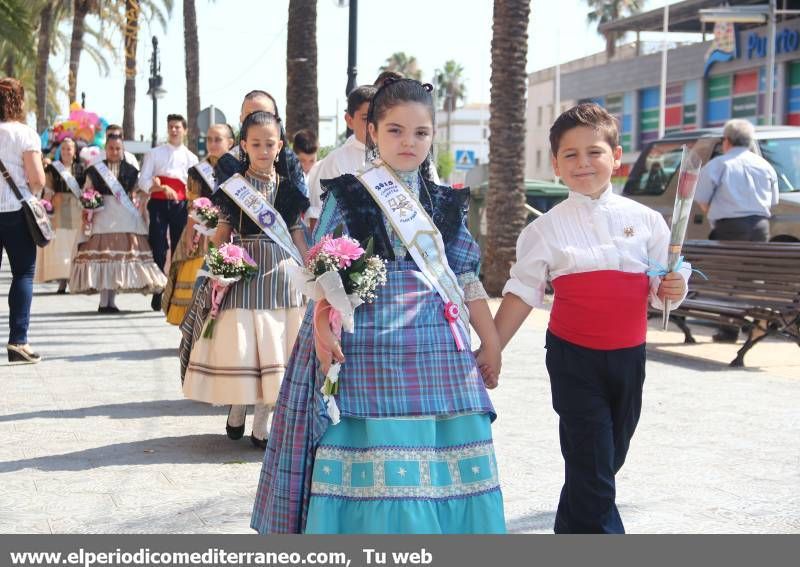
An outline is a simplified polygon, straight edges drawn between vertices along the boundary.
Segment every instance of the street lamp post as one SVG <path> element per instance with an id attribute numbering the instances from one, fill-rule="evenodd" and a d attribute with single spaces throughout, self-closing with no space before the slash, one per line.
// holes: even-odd
<path id="1" fill-rule="evenodd" d="M 357 22 L 358 4 L 357 0 L 349 0 L 349 22 L 348 45 L 348 79 L 346 87 L 346 97 L 357 86 L 356 82 L 357 70 Z"/>
<path id="2" fill-rule="evenodd" d="M 153 52 L 151 60 L 151 72 L 149 80 L 149 89 L 147 93 L 152 99 L 152 117 L 153 121 L 152 128 L 152 132 L 151 147 L 155 147 L 157 142 L 157 100 L 165 95 L 166 91 L 162 86 L 163 80 L 160 74 L 160 62 L 159 58 L 158 41 L 154 35 L 152 39 L 153 48 Z"/>

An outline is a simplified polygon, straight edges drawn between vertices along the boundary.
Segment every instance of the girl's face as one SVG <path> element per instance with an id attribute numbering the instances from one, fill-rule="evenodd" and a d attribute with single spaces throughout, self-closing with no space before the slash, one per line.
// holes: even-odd
<path id="1" fill-rule="evenodd" d="M 407 102 L 396 105 L 388 110 L 378 122 L 377 128 L 371 122 L 368 126 L 370 135 L 377 145 L 381 158 L 392 168 L 399 171 L 411 171 L 417 169 L 428 156 L 433 140 L 433 121 L 429 110 L 424 104 L 413 102 Z"/>
<path id="2" fill-rule="evenodd" d="M 66 164 L 70 164 L 74 161 L 76 150 L 74 142 L 65 140 L 61 145 L 61 161 Z"/>
<path id="3" fill-rule="evenodd" d="M 106 141 L 106 154 L 108 161 L 113 162 L 117 162 L 122 161 L 124 154 L 123 145 L 121 139 L 117 138 Z"/>
<path id="4" fill-rule="evenodd" d="M 235 141 L 231 138 L 227 128 L 220 125 L 213 125 L 208 130 L 206 136 L 206 143 L 208 155 L 218 158 L 225 154 L 232 146 Z"/>
<path id="5" fill-rule="evenodd" d="M 246 152 L 252 166 L 256 169 L 262 171 L 268 171 L 272 169 L 275 160 L 283 146 L 280 136 L 277 123 L 265 125 L 254 125 L 250 126 L 247 132 L 247 138 L 241 141 L 241 149 Z"/>

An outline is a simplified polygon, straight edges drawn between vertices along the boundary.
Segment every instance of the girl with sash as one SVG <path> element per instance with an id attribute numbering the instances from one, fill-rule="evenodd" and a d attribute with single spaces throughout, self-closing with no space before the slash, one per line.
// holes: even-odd
<path id="1" fill-rule="evenodd" d="M 35 279 L 36 283 L 59 281 L 58 294 L 65 293 L 70 274 L 70 265 L 75 246 L 82 224 L 79 197 L 84 180 L 84 170 L 77 157 L 77 150 L 75 140 L 66 137 L 60 144 L 58 159 L 46 166 L 46 185 L 44 191 L 44 198 L 50 201 L 53 207 L 53 216 L 51 220 L 55 233 L 53 241 L 47 247 L 37 248 L 37 258 Z"/>
<path id="2" fill-rule="evenodd" d="M 199 234 L 194 229 L 195 221 L 189 218 L 171 262 L 167 285 L 162 296 L 162 306 L 168 322 L 174 325 L 180 324 L 191 302 L 193 288 L 197 273 L 203 264 L 203 259 L 207 249 L 208 239 L 202 235 L 196 243 L 195 236 Z M 235 142 L 235 136 L 231 127 L 226 124 L 214 124 L 208 130 L 206 136 L 208 156 L 205 160 L 190 168 L 187 185 L 187 199 L 191 209 L 191 201 L 201 197 L 211 198 L 215 185 L 215 180 L 213 170 L 219 158 L 231 149 Z"/>
<path id="3" fill-rule="evenodd" d="M 325 199 L 314 240 L 339 228 L 364 244 L 371 236 L 376 254 L 387 260 L 388 284 L 378 289 L 376 301 L 356 307 L 354 334 L 344 333 L 339 345 L 329 325 L 330 308 L 325 300 L 309 306 L 283 381 L 255 501 L 251 527 L 261 533 L 503 533 L 506 527 L 490 423 L 496 416 L 479 368 L 484 366 L 491 377 L 500 369 L 500 351 L 485 292 L 478 278 L 479 248 L 464 225 L 469 193 L 431 182 L 431 150 L 434 133 L 432 87 L 410 79 L 388 81 L 374 94 L 368 114 L 368 149 L 376 147 L 380 155 L 365 172 L 324 181 Z M 332 424 L 320 390 L 333 359 L 341 363 L 336 398 L 342 419 Z M 482 341 L 477 361 L 470 347 L 470 322 Z"/>
<path id="4" fill-rule="evenodd" d="M 245 117 L 240 136 L 241 160 L 220 160 L 215 171 L 218 187 L 211 200 L 220 208 L 220 221 L 212 241 L 218 246 L 233 237 L 233 242 L 245 249 L 259 267 L 255 277 L 237 282 L 228 287 L 220 306 L 212 338 L 201 338 L 210 310 L 211 283 L 207 278 L 198 288 L 191 307 L 181 325 L 182 337 L 180 350 L 184 395 L 188 398 L 218 405 L 231 405 L 226 426 L 227 436 L 235 441 L 244 435 L 247 404 L 255 406 L 251 441 L 258 449 L 266 447 L 268 417 L 277 399 L 280 383 L 303 316 L 304 297 L 291 285 L 285 266 L 291 262 L 302 262 L 306 247 L 301 216 L 310 203 L 290 178 L 276 174 L 276 166 L 283 148 L 279 119 L 273 113 L 258 111 Z"/>
<path id="5" fill-rule="evenodd" d="M 69 285 L 71 293 L 93 294 L 99 292 L 101 297 L 98 311 L 102 313 L 115 313 L 120 312 L 115 303 L 116 292 L 135 292 L 147 294 L 160 292 L 166 283 L 166 278 L 155 263 L 147 237 L 148 231 L 140 210 L 133 203 L 131 196 L 136 189 L 138 170 L 124 160 L 124 150 L 121 136 L 108 136 L 106 144 L 106 159 L 96 163 L 87 169 L 85 189 L 93 188 L 103 195 L 103 209 L 93 213 L 90 235 L 81 233 L 72 265 Z"/>

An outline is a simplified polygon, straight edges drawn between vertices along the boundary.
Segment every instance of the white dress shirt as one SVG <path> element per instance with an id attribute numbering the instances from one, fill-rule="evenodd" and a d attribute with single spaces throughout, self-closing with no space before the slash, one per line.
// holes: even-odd
<path id="1" fill-rule="evenodd" d="M 19 122 L 10 121 L 8 122 L 0 122 L 0 157 L 24 199 L 31 197 L 23 163 L 23 153 L 29 151 L 41 152 L 41 142 L 37 133 L 27 125 Z M 0 175 L 0 213 L 17 211 L 22 207 L 21 203 L 7 183 L 4 176 Z"/>
<path id="2" fill-rule="evenodd" d="M 309 172 L 308 180 L 310 207 L 306 213 L 306 217 L 318 219 L 321 213 L 322 205 L 322 193 L 321 180 L 333 179 L 345 174 L 356 174 L 363 170 L 365 166 L 366 149 L 365 144 L 357 140 L 355 135 L 350 135 L 342 146 L 334 149 L 324 158 L 316 163 Z"/>
<path id="3" fill-rule="evenodd" d="M 188 178 L 188 169 L 198 163 L 198 157 L 184 145 L 176 146 L 167 143 L 152 149 L 144 157 L 138 183 L 140 189 L 149 193 L 153 182 L 153 177 L 162 176 L 178 179 L 185 184 Z"/>
<path id="4" fill-rule="evenodd" d="M 532 307 L 542 307 L 546 283 L 563 275 L 604 270 L 613 270 L 631 273 L 644 273 L 657 264 L 666 266 L 670 232 L 663 217 L 656 211 L 625 197 L 614 194 L 610 185 L 599 198 L 594 199 L 573 191 L 569 192 L 568 198 L 534 221 L 523 230 L 517 241 L 516 262 L 512 269 L 502 294 L 513 293 Z M 656 294 L 660 281 L 659 276 L 650 276 L 650 303 L 657 308 L 664 306 Z M 687 283 L 691 271 L 691 266 L 685 262 L 679 271 Z M 673 302 L 673 307 L 677 307 L 678 302 Z"/>

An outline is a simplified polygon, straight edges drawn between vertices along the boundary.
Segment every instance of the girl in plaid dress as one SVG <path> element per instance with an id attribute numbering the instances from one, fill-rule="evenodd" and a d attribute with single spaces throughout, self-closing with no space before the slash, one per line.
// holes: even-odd
<path id="1" fill-rule="evenodd" d="M 369 146 L 380 155 L 374 167 L 392 172 L 418 200 L 442 237 L 448 263 L 464 295 L 471 322 L 482 342 L 478 360 L 470 350 L 468 329 L 451 327 L 444 314 L 445 302 L 414 261 L 360 177 L 348 175 L 324 181 L 325 201 L 315 236 L 316 240 L 342 226 L 345 232 L 363 243 L 372 236 L 376 253 L 387 261 L 388 284 L 378 290 L 378 299 L 355 309 L 355 333 L 345 333 L 339 345 L 329 326 L 327 305 L 309 306 L 282 383 L 250 525 L 260 533 L 501 533 L 506 530 L 490 424 L 496 416 L 485 386 L 493 387 L 501 365 L 498 341 L 482 286 L 478 279 L 479 249 L 464 225 L 469 191 L 435 185 L 430 177 L 434 109 L 430 85 L 405 79 L 386 82 L 376 93 L 369 108 Z M 329 419 L 320 389 L 332 360 L 342 362 L 337 398 L 342 420 L 334 426 Z M 465 348 L 459 350 L 453 336 L 456 331 Z"/>

